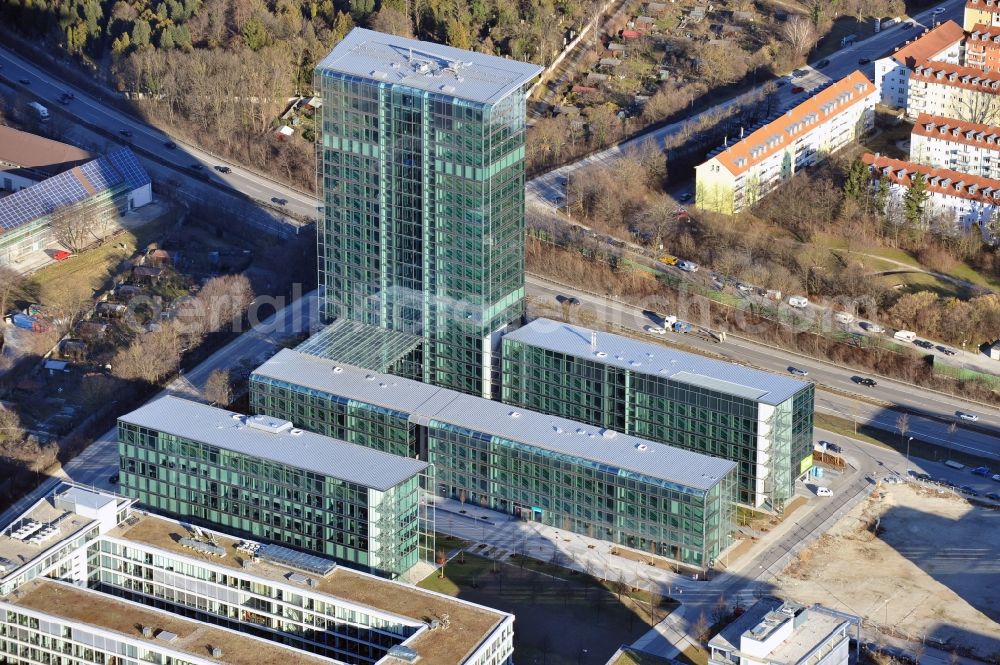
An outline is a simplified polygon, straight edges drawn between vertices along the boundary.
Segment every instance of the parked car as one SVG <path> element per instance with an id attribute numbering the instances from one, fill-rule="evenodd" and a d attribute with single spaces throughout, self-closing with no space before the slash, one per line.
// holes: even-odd
<path id="1" fill-rule="evenodd" d="M 749 292 L 753 291 L 754 287 L 741 282 L 736 283 L 736 288 L 741 292 Z"/>
<path id="2" fill-rule="evenodd" d="M 120 135 L 127 138 L 131 138 L 133 135 L 132 131 L 128 129 L 122 129 L 118 131 Z"/>
<path id="3" fill-rule="evenodd" d="M 967 412 L 963 412 L 959 411 L 961 412 L 957 412 L 958 417 L 964 420 L 971 422 L 977 422 L 979 418 L 978 419 L 978 415 L 971 413 Z"/>
<path id="4" fill-rule="evenodd" d="M 979 495 L 978 491 L 967 485 L 963 485 L 958 488 L 961 493 L 968 496 L 978 497 Z"/>
<path id="5" fill-rule="evenodd" d="M 168 141 L 164 143 L 164 146 L 168 149 L 175 149 L 177 148 L 177 144 L 172 141 Z"/>
<path id="6" fill-rule="evenodd" d="M 798 77 L 802 76 L 806 74 L 805 70 L 799 69 L 795 69 L 792 73 L 793 78 L 794 77 Z"/>
<path id="7" fill-rule="evenodd" d="M 688 272 L 697 272 L 699 268 L 698 264 L 690 261 L 682 260 L 677 262 L 677 267 L 682 270 Z"/>
<path id="8" fill-rule="evenodd" d="M 937 350 L 946 355 L 951 356 L 956 355 L 956 350 L 941 345 L 937 345 Z"/>
<path id="9" fill-rule="evenodd" d="M 794 94 L 798 94 L 804 92 L 804 87 L 799 85 L 798 85 L 791 87 L 791 92 Z"/>
<path id="10" fill-rule="evenodd" d="M 52 255 L 53 260 L 58 261 L 63 261 L 71 257 L 72 253 L 66 250 L 61 249 L 59 250 L 55 250 Z"/>
<path id="11" fill-rule="evenodd" d="M 214 167 L 217 171 L 224 174 L 228 174 L 232 172 L 232 169 L 228 166 L 222 165 L 218 165 Z"/>
<path id="12" fill-rule="evenodd" d="M 917 340 L 913 343 L 921 348 L 928 349 L 933 349 L 935 345 L 931 342 L 926 340 Z"/>
<path id="13" fill-rule="evenodd" d="M 928 481 L 932 480 L 931 476 L 929 474 L 923 473 L 915 473 L 914 478 L 921 481 Z"/>
<path id="14" fill-rule="evenodd" d="M 818 442 L 826 450 L 830 452 L 839 454 L 843 452 L 842 447 L 832 442 L 822 440 Z"/>
<path id="15" fill-rule="evenodd" d="M 804 309 L 808 307 L 809 303 L 808 299 L 804 296 L 791 296 L 788 300 L 788 304 L 793 307 L 801 309 Z"/>
<path id="16" fill-rule="evenodd" d="M 899 476 L 895 475 L 888 475 L 883 479 L 886 484 L 890 484 L 894 485 L 897 484 L 901 484 L 905 481 Z"/>
<path id="17" fill-rule="evenodd" d="M 856 377 L 856 383 L 868 387 L 874 387 L 878 384 L 876 381 L 868 377 Z"/>
<path id="18" fill-rule="evenodd" d="M 789 373 L 800 376 L 808 376 L 808 371 L 804 369 L 798 368 L 791 365 L 788 369 Z"/>
<path id="19" fill-rule="evenodd" d="M 977 475 L 985 477 L 990 477 L 990 469 L 985 466 L 979 466 L 971 470 L 972 475 Z"/>
<path id="20" fill-rule="evenodd" d="M 826 67 L 830 64 L 830 60 L 828 59 L 823 59 L 816 63 L 815 68 L 816 69 L 822 69 Z"/>
<path id="21" fill-rule="evenodd" d="M 287 204 L 287 199 L 282 198 L 278 197 L 272 197 L 270 201 L 278 205 L 283 206 Z"/>
<path id="22" fill-rule="evenodd" d="M 1000 482 L 1000 474 L 995 474 L 991 476 L 991 480 L 995 481 L 996 482 Z"/>
<path id="23" fill-rule="evenodd" d="M 863 57 L 858 60 L 858 64 L 861 65 L 866 65 L 870 63 L 871 59 L 867 57 Z"/>
<path id="24" fill-rule="evenodd" d="M 196 171 L 200 171 L 203 170 L 203 165 L 199 163 L 191 163 L 190 168 Z"/>
<path id="25" fill-rule="evenodd" d="M 30 85 L 31 82 L 30 79 L 24 78 L 20 78 L 18 82 L 24 85 Z"/>
<path id="26" fill-rule="evenodd" d="M 882 333 L 886 330 L 881 326 L 872 322 L 864 321 L 860 321 L 859 324 L 862 328 L 868 332 L 873 333 Z"/>
<path id="27" fill-rule="evenodd" d="M 664 335 L 666 331 L 664 327 L 653 325 L 647 325 L 643 328 L 648 334 Z"/>
<path id="28" fill-rule="evenodd" d="M 905 29 L 911 29 L 915 27 L 915 23 L 911 21 L 912 22 L 908 22 L 902 27 Z"/>
<path id="29" fill-rule="evenodd" d="M 833 497 L 833 491 L 826 487 L 816 487 L 816 495 L 820 497 Z"/>
<path id="30" fill-rule="evenodd" d="M 846 312 L 837 312 L 834 316 L 836 321 L 842 324 L 849 324 L 853 322 L 854 318 L 853 314 Z"/>

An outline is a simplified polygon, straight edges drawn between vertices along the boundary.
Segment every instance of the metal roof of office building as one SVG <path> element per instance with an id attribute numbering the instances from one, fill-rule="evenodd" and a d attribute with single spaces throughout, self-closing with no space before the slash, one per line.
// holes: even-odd
<path id="1" fill-rule="evenodd" d="M 400 331 L 391 330 L 347 319 L 339 319 L 313 335 L 296 347 L 298 351 L 323 358 L 340 361 L 381 372 L 388 372 L 408 354 L 421 344 L 421 337 Z"/>
<path id="2" fill-rule="evenodd" d="M 737 465 L 733 462 L 606 430 L 559 417 L 547 415 L 403 378 L 383 374 L 285 349 L 253 372 L 257 374 L 315 390 L 408 414 L 410 420 L 424 425 L 436 421 L 569 456 L 580 458 L 608 467 L 613 471 L 619 469 L 698 490 L 709 490 Z"/>
<path id="3" fill-rule="evenodd" d="M 150 178 L 129 148 L 121 148 L 98 158 L 47 179 L 0 199 L 0 234 L 51 214 L 62 208 L 84 201 L 110 189 L 124 184 L 131 190 L 150 183 Z"/>
<path id="4" fill-rule="evenodd" d="M 770 405 L 780 404 L 798 392 L 808 387 L 809 383 L 732 363 L 713 359 L 664 346 L 610 333 L 593 330 L 540 317 L 504 337 L 505 339 L 649 375 L 663 376 L 673 381 L 708 389 Z"/>
<path id="5" fill-rule="evenodd" d="M 428 466 L 425 462 L 395 455 L 294 428 L 288 422 L 264 416 L 246 416 L 178 397 L 164 396 L 120 417 L 120 421 L 210 445 L 241 454 L 275 462 L 382 491 L 387 490 L 420 473 Z"/>
<path id="6" fill-rule="evenodd" d="M 395 36 L 361 28 L 353 28 L 317 66 L 317 70 L 326 70 L 390 84 L 396 84 L 484 104 L 496 103 L 540 74 L 542 68 L 537 65 L 459 49 L 448 46 Z"/>

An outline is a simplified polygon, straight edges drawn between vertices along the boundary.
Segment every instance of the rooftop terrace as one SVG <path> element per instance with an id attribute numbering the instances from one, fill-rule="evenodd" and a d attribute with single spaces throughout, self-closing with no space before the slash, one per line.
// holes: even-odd
<path id="1" fill-rule="evenodd" d="M 405 643 L 418 652 L 424 662 L 436 665 L 458 665 L 488 637 L 509 615 L 505 613 L 337 566 L 333 572 L 324 577 L 309 575 L 318 582 L 311 590 L 418 622 L 425 623 L 448 614 L 450 626 L 432 631 L 425 630 Z M 191 536 L 179 523 L 153 515 L 138 515 L 132 524 L 122 524 L 107 536 L 147 545 L 178 555 L 237 570 L 247 574 L 287 584 L 287 576 L 293 569 L 259 560 L 246 570 L 241 563 L 247 556 L 236 550 L 238 540 L 215 534 L 217 543 L 227 554 L 222 557 L 201 553 L 179 544 L 180 538 Z"/>
<path id="2" fill-rule="evenodd" d="M 64 541 L 84 532 L 97 525 L 96 520 L 55 507 L 51 496 L 38 503 L 0 532 L 0 580 Z"/>

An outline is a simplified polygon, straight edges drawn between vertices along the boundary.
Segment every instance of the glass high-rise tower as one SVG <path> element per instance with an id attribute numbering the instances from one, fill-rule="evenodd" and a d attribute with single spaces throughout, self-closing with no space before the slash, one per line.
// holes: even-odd
<path id="1" fill-rule="evenodd" d="M 393 371 L 428 383 L 486 397 L 492 397 L 498 373 L 499 332 L 520 319 L 524 310 L 524 184 L 525 102 L 528 85 L 542 71 L 538 66 L 356 28 L 317 67 L 314 78 L 323 102 L 318 161 L 325 215 L 318 229 L 319 281 L 323 319 L 352 322 L 342 332 L 358 341 L 333 340 L 338 349 L 364 346 L 367 357 L 385 358 L 386 353 L 371 353 L 373 344 L 399 355 Z"/>

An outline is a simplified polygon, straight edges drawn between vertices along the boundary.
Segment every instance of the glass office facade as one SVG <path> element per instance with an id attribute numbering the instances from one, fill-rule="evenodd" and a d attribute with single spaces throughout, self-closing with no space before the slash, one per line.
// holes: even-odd
<path id="1" fill-rule="evenodd" d="M 807 383 L 791 397 L 774 406 L 721 390 L 610 364 L 595 354 L 586 358 L 504 338 L 501 399 L 506 403 L 556 415 L 736 462 L 738 499 L 740 503 L 779 511 L 794 492 L 794 480 L 811 466 L 814 387 Z"/>
<path id="2" fill-rule="evenodd" d="M 331 477 L 120 421 L 118 426 L 121 491 L 157 511 L 218 528 L 228 533 L 274 542 L 335 559 L 356 568 L 389 576 L 400 575 L 429 554 L 420 527 L 419 499 L 421 478 L 418 474 L 384 492 Z"/>
<path id="3" fill-rule="evenodd" d="M 524 311 L 524 157 L 526 84 L 492 103 L 478 103 L 450 95 L 318 67 L 314 82 L 323 99 L 318 165 L 325 215 L 317 231 L 321 312 L 325 320 L 345 318 L 422 337 L 423 343 L 406 360 L 419 368 L 422 381 L 489 398 L 498 379 L 497 331 L 520 319 Z"/>
<path id="4" fill-rule="evenodd" d="M 379 414 L 385 436 L 394 438 L 393 445 L 429 461 L 435 471 L 434 494 L 466 501 L 520 517 L 664 556 L 690 565 L 703 567 L 728 545 L 734 517 L 735 479 L 733 472 L 722 477 L 708 490 L 685 486 L 542 448 L 504 439 L 496 434 L 471 430 L 364 402 L 254 374 L 251 378 L 251 408 L 307 429 L 308 423 L 327 422 L 317 431 L 363 445 L 379 445 L 370 430 L 351 432 L 356 423 L 367 428 L 368 414 Z"/>

